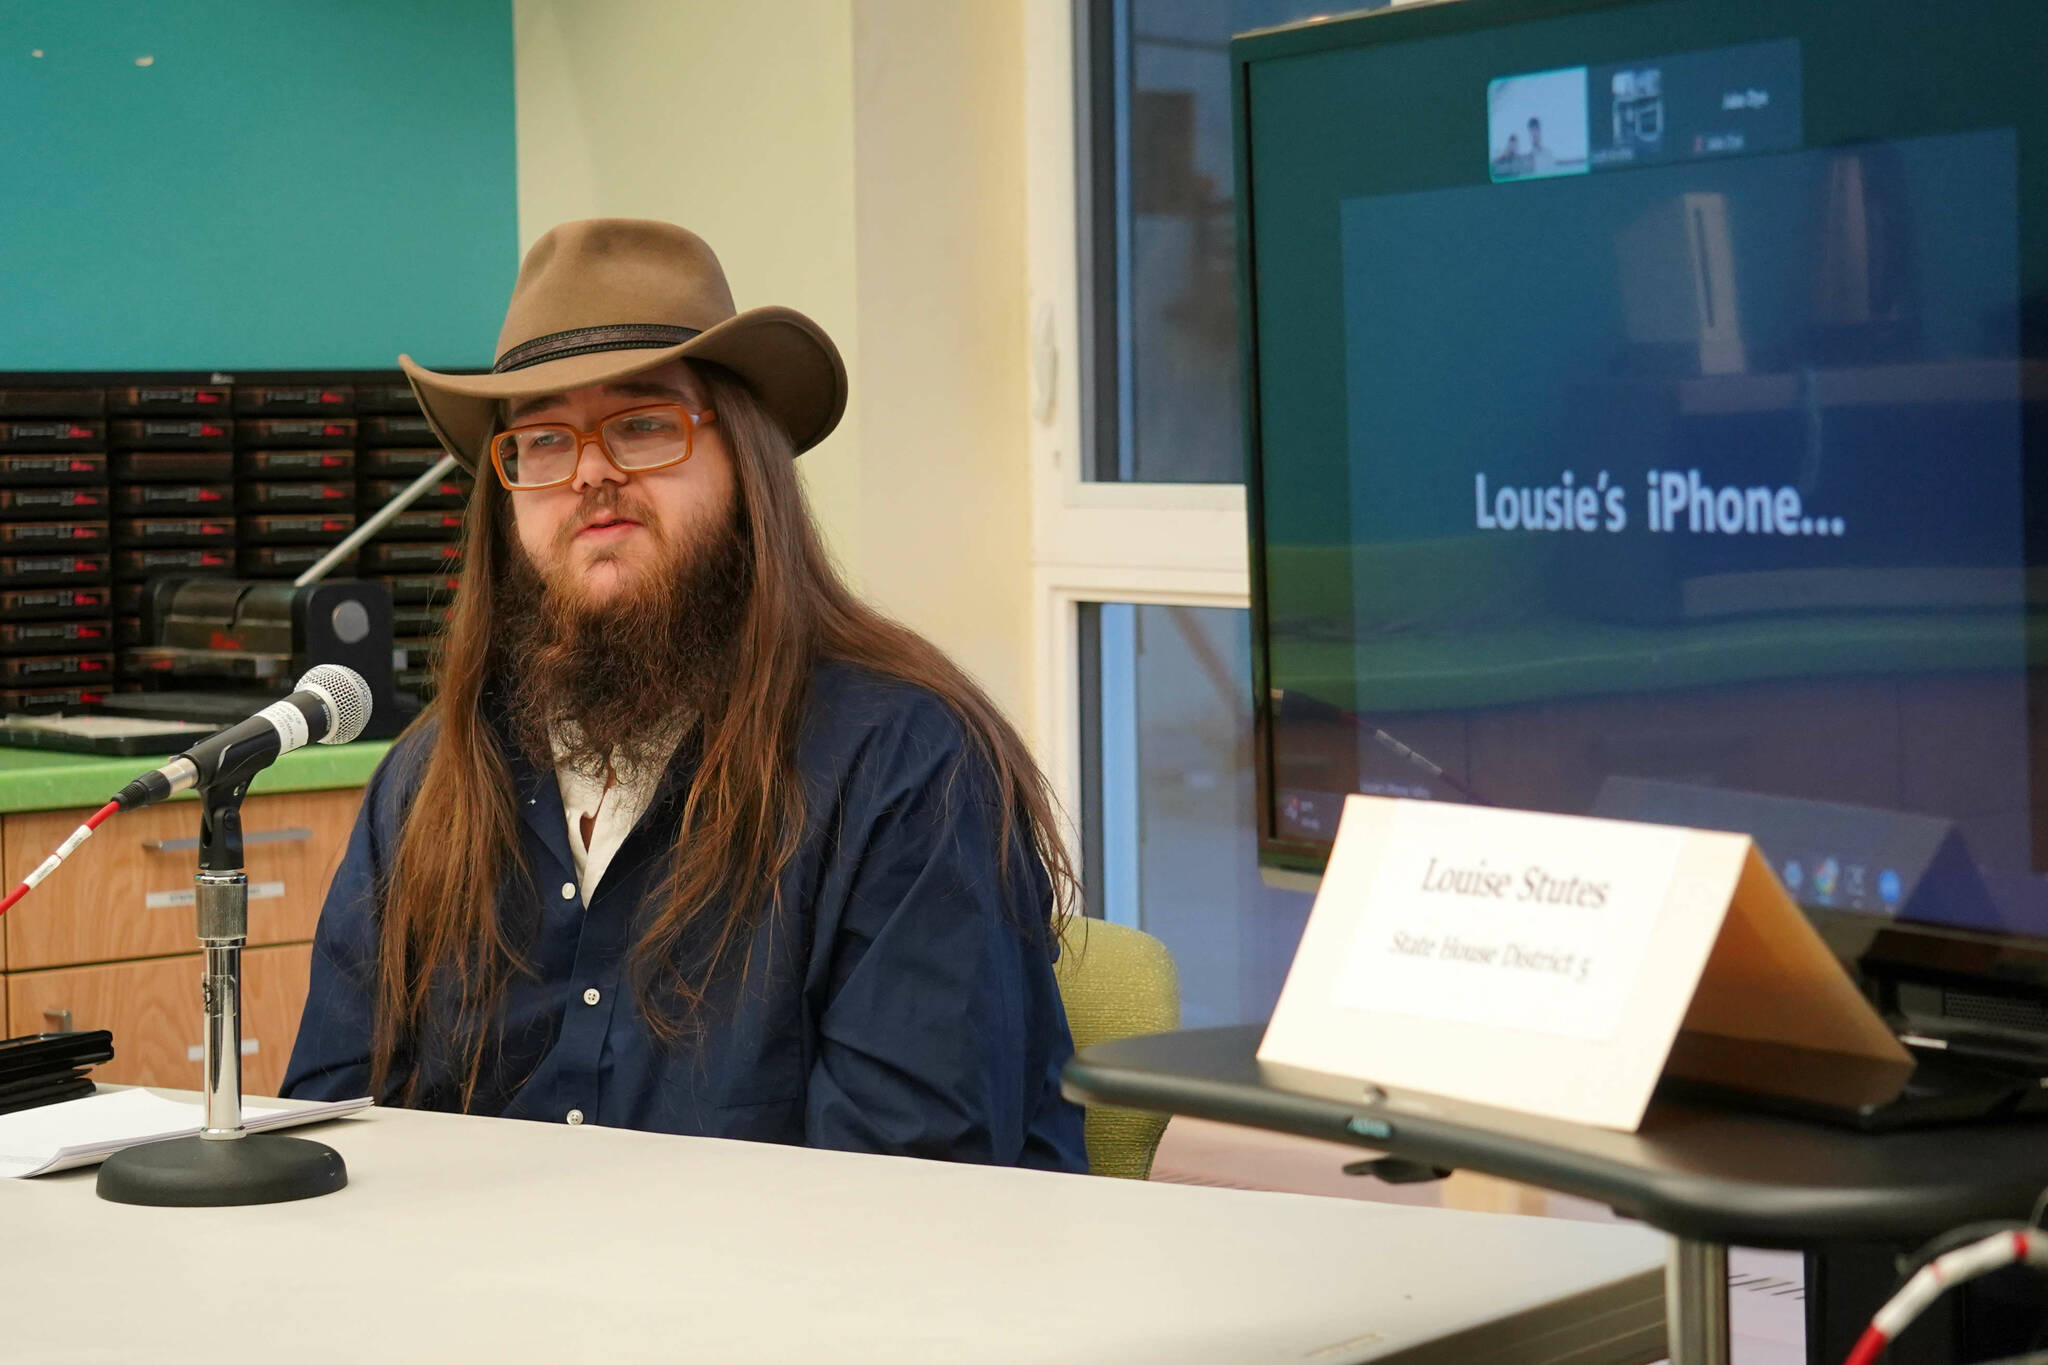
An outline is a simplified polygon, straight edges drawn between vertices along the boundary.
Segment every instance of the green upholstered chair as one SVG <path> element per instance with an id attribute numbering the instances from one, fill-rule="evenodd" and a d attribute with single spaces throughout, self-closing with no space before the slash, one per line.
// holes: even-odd
<path id="1" fill-rule="evenodd" d="M 1164 943 L 1136 929 L 1077 916 L 1066 925 L 1065 945 L 1055 967 L 1058 983 L 1076 1049 L 1132 1036 L 1171 1031 L 1179 1027 L 1179 987 L 1174 962 Z M 1085 1134 L 1090 1173 L 1145 1180 L 1167 1122 L 1167 1115 L 1089 1105 L 1085 1112 Z"/>

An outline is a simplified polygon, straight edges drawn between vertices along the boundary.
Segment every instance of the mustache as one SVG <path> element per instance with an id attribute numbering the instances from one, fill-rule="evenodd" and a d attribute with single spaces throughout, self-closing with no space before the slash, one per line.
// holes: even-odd
<path id="1" fill-rule="evenodd" d="M 628 493 L 625 486 L 607 482 L 599 485 L 584 494 L 571 518 L 566 519 L 555 535 L 553 548 L 558 553 L 567 548 L 576 535 L 594 514 L 605 510 L 620 518 L 636 521 L 658 538 L 662 537 L 661 530 L 644 500 Z"/>

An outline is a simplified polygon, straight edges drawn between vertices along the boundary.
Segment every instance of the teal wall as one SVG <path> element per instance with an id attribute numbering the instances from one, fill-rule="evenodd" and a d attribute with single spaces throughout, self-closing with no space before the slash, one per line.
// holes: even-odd
<path id="1" fill-rule="evenodd" d="M 7 0 L 0 4 L 0 370 L 390 367 L 401 349 L 433 366 L 486 366 L 518 263 L 511 0 Z"/>

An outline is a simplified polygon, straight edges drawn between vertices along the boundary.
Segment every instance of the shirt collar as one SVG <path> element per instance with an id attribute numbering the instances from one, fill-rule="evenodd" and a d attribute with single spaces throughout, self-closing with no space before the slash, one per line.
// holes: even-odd
<path id="1" fill-rule="evenodd" d="M 567 818 L 555 769 L 535 764 L 510 737 L 502 702 L 495 687 L 487 688 L 481 703 L 484 716 L 495 734 L 508 766 L 519 816 L 534 836 L 556 861 L 561 874 L 573 878 L 575 865 L 567 834 Z M 693 724 L 683 732 L 662 773 L 649 806 L 641 818 L 643 825 L 652 814 L 670 807 L 690 788 L 700 763 L 702 742 L 702 724 Z"/>

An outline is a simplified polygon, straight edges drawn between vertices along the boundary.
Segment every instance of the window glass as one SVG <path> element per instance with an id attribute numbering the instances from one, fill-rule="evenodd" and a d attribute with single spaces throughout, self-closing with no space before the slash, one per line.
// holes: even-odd
<path id="1" fill-rule="evenodd" d="M 1092 308 L 1110 311 L 1097 328 L 1094 478 L 1148 482 L 1243 482 L 1237 364 L 1233 157 L 1228 43 L 1233 34 L 1339 10 L 1375 8 L 1374 4 L 1335 5 L 1307 0 L 1087 0 L 1083 16 L 1095 41 L 1084 45 L 1098 100 L 1094 185 L 1083 188 L 1091 206 Z"/>
<path id="2" fill-rule="evenodd" d="M 1096 662 L 1096 704 L 1085 708 L 1089 821 L 1100 837 L 1089 841 L 1090 906 L 1113 920 L 1134 925 L 1162 940 L 1174 955 L 1181 979 L 1184 1026 L 1199 1027 L 1263 1021 L 1270 1015 L 1309 912 L 1309 894 L 1264 885 L 1256 862 L 1249 656 L 1249 612 L 1235 609 L 1102 603 L 1082 621 Z"/>

